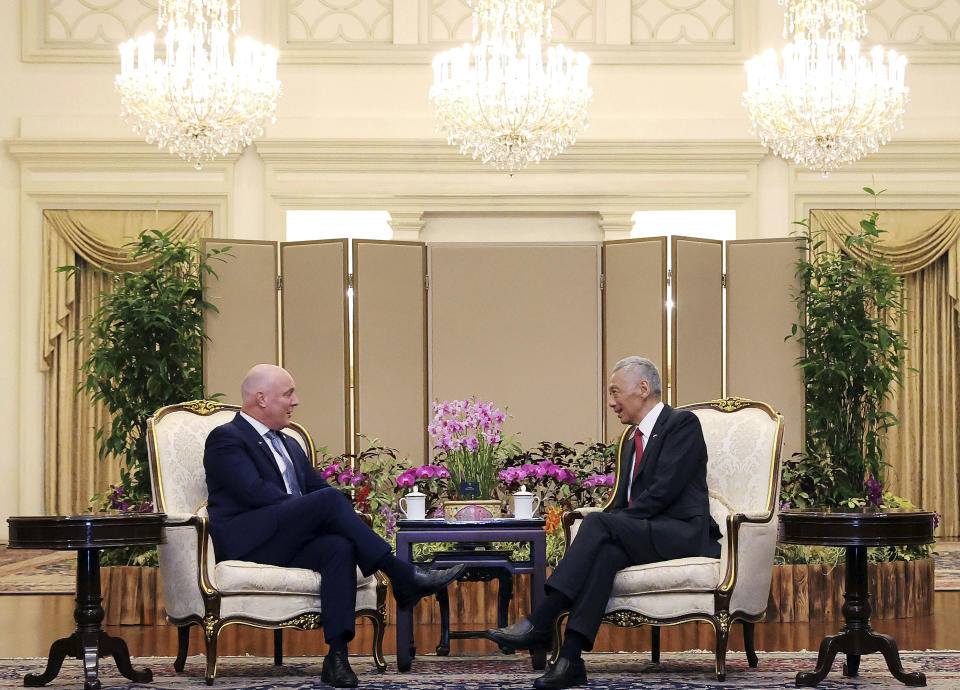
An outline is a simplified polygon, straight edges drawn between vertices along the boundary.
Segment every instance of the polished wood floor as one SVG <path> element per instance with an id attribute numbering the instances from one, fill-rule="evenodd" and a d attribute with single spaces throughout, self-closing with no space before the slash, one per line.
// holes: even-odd
<path id="1" fill-rule="evenodd" d="M 45 657 L 53 640 L 70 634 L 74 628 L 72 615 L 74 602 L 71 595 L 25 595 L 5 594 L 0 599 L 0 657 Z M 908 619 L 873 621 L 876 631 L 894 636 L 901 650 L 960 649 L 960 592 L 936 592 L 935 613 L 930 616 Z M 822 637 L 837 631 L 842 626 L 838 620 L 826 623 L 763 623 L 756 626 L 756 645 L 758 650 L 779 651 L 816 650 Z M 125 638 L 134 656 L 174 656 L 176 652 L 176 630 L 170 625 L 152 626 L 111 626 L 106 631 Z M 221 655 L 246 654 L 272 656 L 272 632 L 243 626 L 233 626 L 222 631 L 219 648 Z M 662 629 L 662 650 L 714 649 L 712 629 L 707 624 L 687 624 Z M 596 651 L 644 651 L 649 649 L 649 629 L 623 629 L 603 625 L 595 647 Z M 321 631 L 291 631 L 285 633 L 284 652 L 288 655 L 313 655 L 326 653 Z M 438 625 L 421 625 L 415 631 L 420 653 L 432 653 L 439 636 Z M 484 640 L 452 640 L 451 654 L 492 652 L 496 647 Z M 370 648 L 371 629 L 362 625 L 350 650 L 357 654 Z M 203 646 L 199 628 L 193 626 L 190 653 L 202 653 Z M 739 626 L 735 626 L 730 643 L 730 651 L 742 651 L 743 647 Z M 384 645 L 386 654 L 395 653 L 395 631 L 389 627 Z"/>

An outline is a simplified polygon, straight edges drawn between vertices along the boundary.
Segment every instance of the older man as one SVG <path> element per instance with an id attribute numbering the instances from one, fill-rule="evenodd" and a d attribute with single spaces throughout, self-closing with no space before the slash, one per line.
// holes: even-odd
<path id="1" fill-rule="evenodd" d="M 422 597 L 433 594 L 452 582 L 463 571 L 463 564 L 441 571 L 425 571 L 398 560 L 391 552 L 390 546 L 359 519 L 349 500 L 320 476 L 297 442 L 282 434 L 298 404 L 293 377 L 281 367 L 263 364 L 253 367 L 242 382 L 242 409 L 231 422 L 215 428 L 207 438 L 204 456 L 212 537 L 217 560 L 239 559 L 273 565 L 304 568 L 321 573 L 320 594 L 328 652 L 323 663 L 321 680 L 337 687 L 356 687 L 358 681 L 348 662 L 347 643 L 353 638 L 357 566 L 365 576 L 379 569 L 389 577 L 397 603 L 402 608 L 410 608 Z"/>
<path id="2" fill-rule="evenodd" d="M 693 413 L 675 410 L 661 402 L 661 377 L 652 362 L 640 357 L 629 357 L 616 363 L 610 378 L 608 403 L 626 427 L 620 440 L 618 479 L 610 512 L 588 514 L 580 526 L 578 535 L 546 584 L 547 600 L 526 618 L 510 626 L 488 631 L 488 636 L 499 644 L 517 649 L 549 646 L 552 623 L 562 611 L 571 610 L 558 660 L 533 684 L 537 689 L 569 688 L 588 682 L 581 652 L 592 648 L 617 571 L 628 566 L 692 556 L 718 557 L 720 532 L 709 513 L 706 473 L 707 453 L 699 421 Z"/>

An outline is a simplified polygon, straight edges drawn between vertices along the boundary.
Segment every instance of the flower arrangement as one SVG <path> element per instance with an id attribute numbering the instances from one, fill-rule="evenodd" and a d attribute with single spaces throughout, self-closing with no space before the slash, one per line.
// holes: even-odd
<path id="1" fill-rule="evenodd" d="M 447 468 L 441 465 L 425 465 L 407 469 L 396 477 L 396 484 L 399 490 L 408 487 L 415 487 L 420 489 L 427 497 L 425 501 L 427 515 L 433 517 L 443 517 L 442 500 L 448 493 L 448 481 L 451 475 Z"/>
<path id="2" fill-rule="evenodd" d="M 428 431 L 434 443 L 434 449 L 438 451 L 450 474 L 450 478 L 459 495 L 469 495 L 482 499 L 489 499 L 494 496 L 496 459 L 502 448 L 501 428 L 507 415 L 493 404 L 475 397 L 471 399 L 437 402 L 432 403 L 433 420 L 428 424 Z"/>
<path id="3" fill-rule="evenodd" d="M 131 490 L 122 483 L 118 485 L 111 484 L 106 491 L 95 494 L 91 499 L 90 510 L 94 512 L 149 513 L 155 511 L 152 501 L 135 491 Z M 158 556 L 156 547 L 145 548 L 141 547 L 119 547 L 102 550 L 99 564 L 106 566 L 158 566 Z"/>

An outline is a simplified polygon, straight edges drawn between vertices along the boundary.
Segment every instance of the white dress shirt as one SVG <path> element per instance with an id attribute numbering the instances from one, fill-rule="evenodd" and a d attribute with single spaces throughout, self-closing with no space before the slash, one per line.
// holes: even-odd
<path id="1" fill-rule="evenodd" d="M 289 467 L 293 468 L 292 458 L 286 457 L 286 459 L 279 457 L 277 450 L 270 441 L 270 439 L 265 436 L 271 429 L 258 420 L 247 414 L 241 411 L 240 414 L 247 422 L 251 424 L 261 437 L 262 441 L 271 452 L 274 457 L 280 471 L 287 493 L 292 494 L 291 488 L 287 479 L 285 472 L 286 463 L 289 462 Z M 286 456 L 285 448 L 284 452 Z"/>
<path id="2" fill-rule="evenodd" d="M 658 418 L 664 406 L 663 402 L 658 402 L 645 416 L 638 425 L 636 433 L 642 437 L 644 449 L 647 446 L 653 429 Z M 631 499 L 632 481 L 636 465 L 640 459 L 637 456 L 638 445 L 635 438 L 635 450 L 632 463 L 631 463 L 628 483 L 627 500 L 628 506 Z"/>

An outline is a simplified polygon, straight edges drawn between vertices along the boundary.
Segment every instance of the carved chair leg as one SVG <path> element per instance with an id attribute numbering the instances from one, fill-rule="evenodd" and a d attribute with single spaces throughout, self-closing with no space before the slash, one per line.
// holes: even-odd
<path id="1" fill-rule="evenodd" d="M 562 645 L 562 631 L 564 622 L 569 618 L 570 611 L 564 611 L 558 615 L 554 622 L 553 634 L 552 651 L 550 659 L 551 664 L 556 662 L 559 657 L 559 653 Z"/>
<path id="2" fill-rule="evenodd" d="M 274 630 L 274 663 L 277 667 L 283 664 L 283 630 L 280 628 Z"/>
<path id="3" fill-rule="evenodd" d="M 714 622 L 716 637 L 716 676 L 718 681 L 724 681 L 726 676 L 725 661 L 729 635 L 729 625 L 724 617 L 723 620 Z"/>
<path id="4" fill-rule="evenodd" d="M 741 621 L 743 631 L 744 645 L 748 663 L 751 668 L 756 668 L 758 664 L 758 658 L 755 651 L 754 640 L 754 623 L 746 621 Z"/>
<path id="5" fill-rule="evenodd" d="M 178 649 L 177 656 L 174 662 L 174 668 L 177 673 L 183 672 L 185 665 L 185 661 L 188 654 L 190 632 L 191 624 L 186 624 L 178 627 Z"/>
<path id="6" fill-rule="evenodd" d="M 208 686 L 212 685 L 216 676 L 217 670 L 217 646 L 219 633 L 222 627 L 220 620 L 215 620 L 209 628 L 205 637 L 206 641 L 206 666 L 205 681 Z"/>
<path id="7" fill-rule="evenodd" d="M 361 616 L 370 620 L 373 626 L 374 630 L 372 645 L 372 654 L 375 667 L 378 673 L 384 673 L 386 670 L 386 664 L 383 652 L 383 641 L 386 627 L 385 618 L 380 614 L 375 614 L 365 613 Z"/>
<path id="8" fill-rule="evenodd" d="M 659 626 L 651 626 L 651 659 L 653 663 L 660 663 L 661 639 L 661 630 Z"/>

